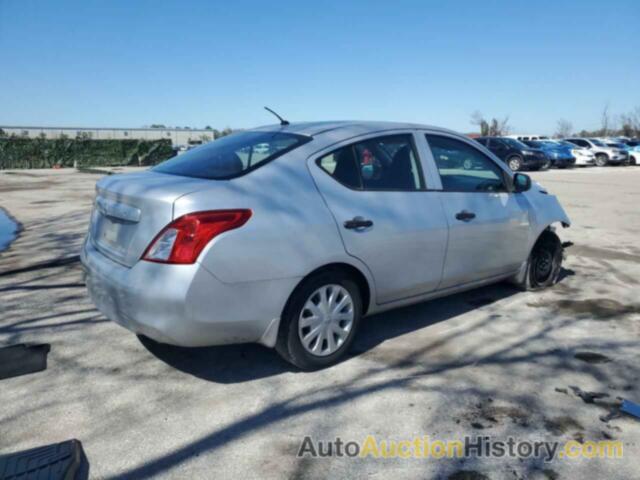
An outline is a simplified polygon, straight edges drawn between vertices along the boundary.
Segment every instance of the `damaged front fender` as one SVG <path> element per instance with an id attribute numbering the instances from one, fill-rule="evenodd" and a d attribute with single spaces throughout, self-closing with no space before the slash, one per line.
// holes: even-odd
<path id="1" fill-rule="evenodd" d="M 559 223 L 566 228 L 571 225 L 571 221 L 555 195 L 549 194 L 547 190 L 537 182 L 533 182 L 530 190 L 526 193 L 527 199 L 531 205 L 533 242 L 544 230 L 555 223 Z"/>

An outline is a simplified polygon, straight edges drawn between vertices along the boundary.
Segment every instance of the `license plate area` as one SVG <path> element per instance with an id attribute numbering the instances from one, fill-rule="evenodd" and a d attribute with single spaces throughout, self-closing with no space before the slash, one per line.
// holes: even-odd
<path id="1" fill-rule="evenodd" d="M 94 243 L 98 249 L 106 253 L 119 259 L 124 259 L 127 253 L 133 237 L 133 231 L 136 227 L 136 224 L 113 218 L 105 215 L 98 211 L 95 215 L 95 219 L 92 237 Z"/>

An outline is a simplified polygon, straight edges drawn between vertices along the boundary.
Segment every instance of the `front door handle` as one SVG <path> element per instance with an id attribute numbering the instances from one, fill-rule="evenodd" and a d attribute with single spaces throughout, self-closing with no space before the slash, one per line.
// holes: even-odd
<path id="1" fill-rule="evenodd" d="M 350 229 L 367 228 L 373 226 L 373 221 L 365 219 L 361 216 L 357 216 L 352 219 L 345 221 L 343 225 L 346 229 Z"/>
<path id="2" fill-rule="evenodd" d="M 455 217 L 458 220 L 466 222 L 470 221 L 476 217 L 475 213 L 464 210 L 462 211 L 457 213 Z"/>

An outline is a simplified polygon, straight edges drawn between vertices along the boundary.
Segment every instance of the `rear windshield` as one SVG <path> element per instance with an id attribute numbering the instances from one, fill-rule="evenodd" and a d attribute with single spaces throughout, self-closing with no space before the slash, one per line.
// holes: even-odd
<path id="1" fill-rule="evenodd" d="M 227 136 L 186 152 L 164 162 L 153 168 L 156 172 L 207 179 L 226 179 L 236 177 L 258 168 L 277 157 L 309 141 L 310 137 L 281 132 L 242 132 Z"/>

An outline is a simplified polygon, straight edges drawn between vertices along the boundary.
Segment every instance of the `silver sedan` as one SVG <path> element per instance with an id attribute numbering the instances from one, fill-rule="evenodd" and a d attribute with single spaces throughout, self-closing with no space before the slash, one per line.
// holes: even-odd
<path id="1" fill-rule="evenodd" d="M 89 230 L 82 253 L 89 293 L 101 313 L 129 330 L 160 342 L 184 346 L 203 346 L 256 341 L 273 348 L 301 369 L 314 369 L 335 363 L 349 349 L 363 316 L 508 279 L 526 290 L 548 287 L 557 281 L 563 254 L 555 226 L 570 223 L 558 200 L 524 174 L 514 173 L 480 144 L 451 131 L 422 125 L 373 122 L 321 122 L 269 126 L 230 135 L 180 155 L 144 172 L 105 177 L 99 181 Z"/>

